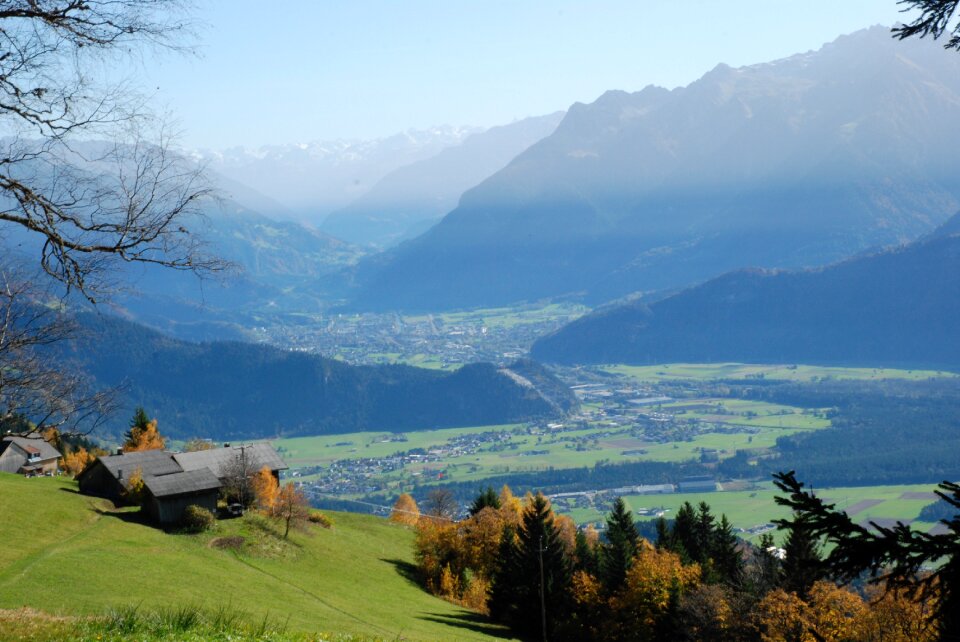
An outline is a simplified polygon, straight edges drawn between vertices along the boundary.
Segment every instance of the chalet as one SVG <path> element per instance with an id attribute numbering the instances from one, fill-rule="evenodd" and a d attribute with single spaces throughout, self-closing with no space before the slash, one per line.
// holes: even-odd
<path id="1" fill-rule="evenodd" d="M 52 475 L 58 472 L 58 461 L 61 456 L 59 451 L 39 436 L 31 437 L 9 435 L 0 440 L 0 472 L 17 473 L 30 476 L 39 475 Z"/>

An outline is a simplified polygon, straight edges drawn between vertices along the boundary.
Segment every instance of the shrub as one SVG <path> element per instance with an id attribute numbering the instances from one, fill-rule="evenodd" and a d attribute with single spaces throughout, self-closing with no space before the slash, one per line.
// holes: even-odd
<path id="1" fill-rule="evenodd" d="M 309 523 L 316 524 L 324 528 L 331 528 L 333 524 L 332 520 L 323 513 L 318 511 L 311 511 L 308 517 Z"/>
<path id="2" fill-rule="evenodd" d="M 216 519 L 211 511 L 195 504 L 187 506 L 181 518 L 181 526 L 186 530 L 192 532 L 200 532 L 212 529 L 216 523 Z"/>

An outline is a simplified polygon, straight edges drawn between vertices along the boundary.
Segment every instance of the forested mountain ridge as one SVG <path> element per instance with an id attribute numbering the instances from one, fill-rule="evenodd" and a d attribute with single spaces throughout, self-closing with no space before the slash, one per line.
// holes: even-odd
<path id="1" fill-rule="evenodd" d="M 340 433 L 369 430 L 393 431 L 517 422 L 559 416 L 577 406 L 573 393 L 536 363 L 520 362 L 506 369 L 485 363 L 467 365 L 452 373 L 399 365 L 355 366 L 303 352 L 285 351 L 271 346 L 232 342 L 190 343 L 167 337 L 140 325 L 104 315 L 85 314 L 80 317 L 86 332 L 68 349 L 58 345 L 63 357 L 78 360 L 99 386 L 122 386 L 122 413 L 142 405 L 158 418 L 164 434 L 177 438 L 200 436 L 223 439 Z"/>
<path id="2" fill-rule="evenodd" d="M 734 69 L 722 64 L 688 86 L 670 90 L 652 86 L 636 93 L 608 92 L 590 105 L 575 104 L 555 131 L 461 198 L 460 205 L 427 233 L 361 265 L 362 288 L 353 304 L 356 309 L 433 309 L 499 305 L 516 301 L 575 295 L 597 303 L 635 292 L 687 286 L 747 265 L 794 268 L 825 265 L 869 248 L 915 239 L 945 220 L 960 207 L 960 185 L 952 143 L 960 137 L 960 58 L 927 41 L 893 42 L 886 28 L 879 27 L 842 37 L 817 51 L 769 63 Z"/>
<path id="3" fill-rule="evenodd" d="M 649 305 L 640 300 L 593 313 L 536 342 L 531 350 L 535 359 L 567 363 L 638 363 L 735 361 L 753 363 L 806 363 L 912 367 L 917 366 L 960 367 L 960 269 L 960 215 L 956 215 L 934 233 L 917 242 L 844 261 L 831 267 L 792 272 L 751 269 L 733 272 Z"/>

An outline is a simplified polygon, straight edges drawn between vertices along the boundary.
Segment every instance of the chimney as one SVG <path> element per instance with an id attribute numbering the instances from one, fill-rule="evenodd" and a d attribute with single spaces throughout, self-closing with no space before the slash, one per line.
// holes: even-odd
<path id="1" fill-rule="evenodd" d="M 224 443 L 224 448 L 230 448 L 231 446 L 229 442 L 225 442 L 227 443 Z"/>
<path id="2" fill-rule="evenodd" d="M 119 480 L 123 480 L 122 469 L 118 469 L 117 474 L 117 479 Z"/>
<path id="3" fill-rule="evenodd" d="M 123 455 L 124 453 L 123 449 L 122 447 L 118 447 L 116 450 L 116 455 Z"/>

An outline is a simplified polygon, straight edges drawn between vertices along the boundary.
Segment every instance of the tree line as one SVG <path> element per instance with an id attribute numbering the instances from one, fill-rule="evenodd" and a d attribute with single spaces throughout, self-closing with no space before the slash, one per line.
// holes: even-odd
<path id="1" fill-rule="evenodd" d="M 804 491 L 791 473 L 778 477 L 776 484 L 788 495 L 777 500 L 794 510 L 791 517 L 780 522 L 783 538 L 782 549 L 768 533 L 755 546 L 737 537 L 725 515 L 715 516 L 707 503 L 684 504 L 670 523 L 660 518 L 653 541 L 641 538 L 631 512 L 620 497 L 614 503 L 601 535 L 590 526 L 579 530 L 568 516 L 555 514 L 548 499 L 540 493 L 517 497 L 507 485 L 497 494 L 489 487 L 474 498 L 467 518 L 456 520 L 456 502 L 443 488 L 425 499 L 422 512 L 411 495 L 400 495 L 390 519 L 416 530 L 415 551 L 419 576 L 427 591 L 490 616 L 524 639 L 567 640 L 716 640 L 780 642 L 862 640 L 918 642 L 955 639 L 956 625 L 945 608 L 956 582 L 942 572 L 929 571 L 923 565 L 945 559 L 949 568 L 958 549 L 956 529 L 937 543 L 940 548 L 918 550 L 878 545 L 884 531 L 843 532 L 841 514 Z M 923 561 L 898 574 L 890 571 L 904 558 Z M 857 556 L 866 538 L 872 537 L 874 557 Z M 950 500 L 960 507 L 960 494 Z"/>

